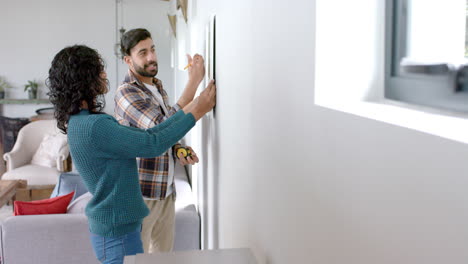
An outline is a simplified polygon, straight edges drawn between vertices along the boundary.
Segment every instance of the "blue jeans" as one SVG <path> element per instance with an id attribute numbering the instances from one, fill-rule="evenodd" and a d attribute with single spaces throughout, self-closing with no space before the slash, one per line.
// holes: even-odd
<path id="1" fill-rule="evenodd" d="M 138 228 L 138 230 L 121 236 L 111 237 L 105 237 L 91 233 L 90 232 L 90 237 L 93 249 L 97 258 L 101 263 L 106 264 L 123 264 L 124 256 L 129 255 L 135 255 L 139 253 L 143 253 L 143 249 L 141 237 L 141 228 Z"/>

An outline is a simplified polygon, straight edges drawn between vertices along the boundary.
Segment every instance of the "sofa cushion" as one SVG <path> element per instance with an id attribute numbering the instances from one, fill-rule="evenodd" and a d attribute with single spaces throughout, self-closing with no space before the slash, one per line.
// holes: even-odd
<path id="1" fill-rule="evenodd" d="M 12 216 L 0 223 L 2 236 L 0 251 L 2 264 L 30 264 L 34 263 L 43 264 L 100 264 L 94 254 L 89 238 L 89 229 L 86 215 L 76 214 L 49 214 L 46 215 Z"/>
<path id="2" fill-rule="evenodd" d="M 30 164 L 28 165 L 22 166 L 12 170 L 5 172 L 1 177 L 2 180 L 9 180 L 22 179 L 27 180 L 28 185 L 55 185 L 60 174 L 60 172 L 55 168 L 44 167 L 44 166 Z"/>
<path id="3" fill-rule="evenodd" d="M 175 167 L 175 173 L 174 178 L 177 197 L 175 207 L 176 212 L 175 217 L 174 251 L 191 250 L 200 250 L 200 217 L 197 211 L 194 203 L 195 201 L 194 195 L 188 180 L 187 174 L 184 167 L 177 163 Z"/>
<path id="4" fill-rule="evenodd" d="M 67 213 L 70 214 L 84 214 L 86 206 L 91 198 L 92 198 L 92 194 L 88 192 L 86 192 L 86 193 L 80 196 L 70 203 L 70 204 L 67 209 Z"/>
<path id="5" fill-rule="evenodd" d="M 174 181 L 177 197 L 175 205 L 175 211 L 186 210 L 196 210 L 194 204 L 195 199 L 193 194 L 192 189 L 188 181 L 188 178 L 184 167 L 177 163 L 175 167 L 174 177 Z"/>
<path id="6" fill-rule="evenodd" d="M 74 192 L 69 193 L 69 194 L 52 198 L 47 199 L 28 202 L 20 201 L 14 201 L 14 215 L 26 215 L 49 214 L 62 214 L 67 212 L 67 208 L 70 202 L 74 195 Z"/>
<path id="7" fill-rule="evenodd" d="M 74 172 L 69 172 L 65 173 L 61 173 L 59 177 L 58 182 L 55 187 L 50 197 L 51 198 L 67 194 L 73 191 L 75 192 L 75 195 L 72 200 L 73 201 L 88 191 L 87 187 L 84 184 L 79 174 Z"/>

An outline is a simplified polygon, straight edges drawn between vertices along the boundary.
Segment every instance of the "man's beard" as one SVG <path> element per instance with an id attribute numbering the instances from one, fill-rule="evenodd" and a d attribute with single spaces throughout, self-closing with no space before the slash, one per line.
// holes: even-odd
<path id="1" fill-rule="evenodd" d="M 137 73 L 142 76 L 147 77 L 153 77 L 157 75 L 158 71 L 158 63 L 156 62 L 151 62 L 149 63 L 144 65 L 144 67 L 140 67 L 139 65 L 135 64 L 134 63 L 135 67 L 134 66 L 136 73 Z M 154 64 L 156 69 L 153 71 L 148 71 L 145 69 Z"/>

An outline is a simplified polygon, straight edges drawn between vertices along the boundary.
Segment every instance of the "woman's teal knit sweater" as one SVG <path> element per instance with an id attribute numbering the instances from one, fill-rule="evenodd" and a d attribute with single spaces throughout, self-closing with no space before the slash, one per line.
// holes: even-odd
<path id="1" fill-rule="evenodd" d="M 143 200 L 140 188 L 137 169 L 136 157 L 154 157 L 162 154 L 180 140 L 195 124 L 195 119 L 191 113 L 186 114 L 181 110 L 161 124 L 147 130 L 139 129 L 120 125 L 112 116 L 105 114 L 92 114 L 87 110 L 83 110 L 79 113 L 71 116 L 68 125 L 68 140 L 73 161 L 86 186 L 93 196 L 86 208 L 87 215 L 91 232 L 103 236 L 112 237 L 119 236 L 137 230 L 143 219 L 149 212 Z"/>

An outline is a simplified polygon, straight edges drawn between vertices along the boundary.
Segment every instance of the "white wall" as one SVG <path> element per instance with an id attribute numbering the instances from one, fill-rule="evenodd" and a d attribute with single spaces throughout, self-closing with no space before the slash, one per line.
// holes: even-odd
<path id="1" fill-rule="evenodd" d="M 114 68 L 113 52 L 112 47 L 114 40 L 114 0 L 95 1 L 87 0 L 79 2 L 68 0 L 33 1 L 29 0 L 11 1 L 2 0 L 0 6 L 0 30 L 2 38 L 0 45 L 0 56 L 3 60 L 0 64 L 0 75 L 4 76 L 15 88 L 8 90 L 6 94 L 7 98 L 26 98 L 27 94 L 23 90 L 23 86 L 29 79 L 38 79 L 42 85 L 39 98 L 46 98 L 47 89 L 44 84 L 52 59 L 57 52 L 66 46 L 76 44 L 84 44 L 97 49 L 107 63 L 107 70 L 111 85 L 116 85 L 112 81 L 115 77 L 115 71 L 109 70 Z M 44 106 L 28 105 L 3 105 L 3 115 L 28 117 L 34 114 L 34 109 Z"/>
<path id="2" fill-rule="evenodd" d="M 106 63 L 106 69 L 110 83 L 110 91 L 106 96 L 106 112 L 113 115 L 113 97 L 118 84 L 122 81 L 127 68 L 114 54 L 114 45 L 116 41 L 116 23 L 115 0 L 103 0 L 97 1 L 47 0 L 43 1 L 25 0 L 12 1 L 0 0 L 0 59 L 0 76 L 5 77 L 15 87 L 7 91 L 7 98 L 27 98 L 27 94 L 22 89 L 27 80 L 36 79 L 42 83 L 40 98 L 46 98 L 47 89 L 44 84 L 52 60 L 55 54 L 66 46 L 76 44 L 84 44 L 96 49 L 102 56 Z M 173 82 L 172 71 L 170 67 L 170 30 L 166 15 L 169 4 L 163 1 L 143 0 L 123 1 L 123 13 L 119 12 L 118 27 L 122 26 L 127 29 L 138 27 L 146 27 L 153 35 L 157 48 L 160 69 L 157 77 L 162 79 L 166 89 L 172 94 Z M 13 117 L 28 117 L 35 114 L 34 109 L 52 105 L 2 105 L 3 115 Z"/>
<path id="3" fill-rule="evenodd" d="M 275 0 L 235 1 L 193 0 L 192 22 L 196 25 L 191 35 L 204 36 L 204 26 L 210 14 L 216 13 L 218 38 L 217 67 L 218 102 L 216 119 L 212 120 L 217 136 L 217 176 L 214 193 L 218 196 L 216 202 L 212 201 L 210 210 L 216 212 L 214 223 L 219 224 L 219 234 L 214 245 L 222 248 L 249 247 L 253 249 L 260 263 L 380 264 L 409 263 L 467 263 L 468 223 L 467 163 L 468 147 L 464 144 L 404 128 L 324 108 L 314 105 L 315 61 L 315 2 L 306 0 L 292 2 Z M 194 41 L 194 51 L 203 47 L 202 41 Z"/>

